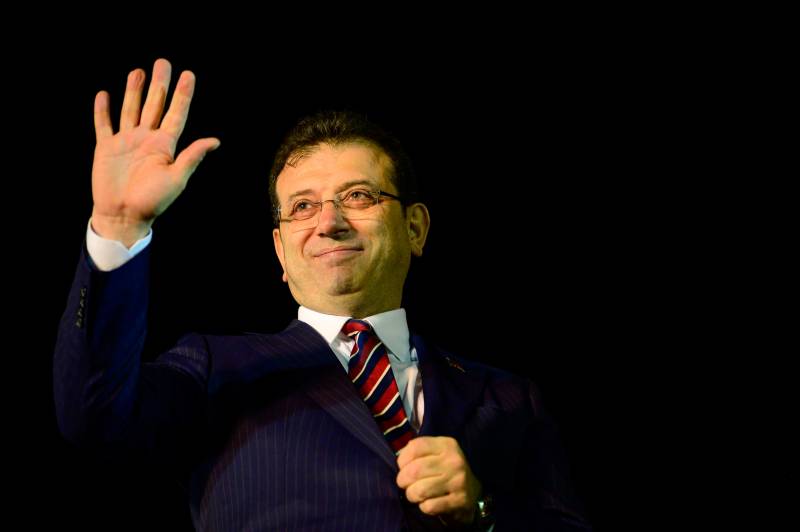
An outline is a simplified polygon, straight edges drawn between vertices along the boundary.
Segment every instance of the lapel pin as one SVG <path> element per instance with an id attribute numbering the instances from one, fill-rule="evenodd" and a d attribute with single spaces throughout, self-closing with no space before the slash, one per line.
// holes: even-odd
<path id="1" fill-rule="evenodd" d="M 461 365 L 447 357 L 445 357 L 446 360 L 449 365 L 459 370 L 464 373 L 466 373 L 464 369 Z"/>

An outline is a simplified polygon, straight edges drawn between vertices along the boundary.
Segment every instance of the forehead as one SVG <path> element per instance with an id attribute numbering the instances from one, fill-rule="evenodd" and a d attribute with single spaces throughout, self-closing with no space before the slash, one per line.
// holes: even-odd
<path id="1" fill-rule="evenodd" d="M 293 166 L 287 164 L 278 176 L 276 183 L 276 190 L 279 197 L 285 197 L 298 190 L 307 190 L 322 191 L 353 180 L 367 180 L 382 188 L 389 186 L 388 176 L 392 161 L 379 149 L 361 144 L 345 144 L 334 147 L 328 144 L 320 144 L 309 154 L 296 161 Z"/>

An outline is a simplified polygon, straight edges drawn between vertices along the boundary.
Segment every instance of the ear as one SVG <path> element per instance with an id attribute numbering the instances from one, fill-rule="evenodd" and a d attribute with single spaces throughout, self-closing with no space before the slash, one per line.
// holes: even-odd
<path id="1" fill-rule="evenodd" d="M 406 224 L 411 252 L 415 256 L 421 256 L 423 251 L 430 225 L 430 217 L 427 207 L 421 203 L 415 203 L 406 207 Z"/>
<path id="2" fill-rule="evenodd" d="M 275 250 L 278 259 L 282 267 L 283 271 L 282 278 L 283 282 L 288 282 L 286 271 L 284 251 L 283 244 L 281 238 L 281 234 L 279 229 L 275 228 L 273 231 L 273 238 Z"/>

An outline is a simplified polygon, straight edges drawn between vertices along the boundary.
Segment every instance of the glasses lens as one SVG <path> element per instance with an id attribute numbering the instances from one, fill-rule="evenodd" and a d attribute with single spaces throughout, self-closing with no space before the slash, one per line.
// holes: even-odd
<path id="1" fill-rule="evenodd" d="M 313 217 L 317 213 L 319 209 L 319 205 L 314 204 L 307 202 L 296 205 L 291 216 L 292 219 L 297 220 L 305 220 Z"/>
<path id="2" fill-rule="evenodd" d="M 350 193 L 343 199 L 342 203 L 344 207 L 348 209 L 359 210 L 365 209 L 370 207 L 376 203 L 375 199 L 375 195 L 362 190 L 358 190 Z"/>
<path id="3" fill-rule="evenodd" d="M 374 215 L 368 209 L 377 204 L 378 193 L 364 190 L 356 190 L 349 193 L 343 198 L 338 201 L 338 206 L 342 215 L 350 220 L 374 219 Z M 299 231 L 314 227 L 317 223 L 316 216 L 320 211 L 321 207 L 320 203 L 316 203 L 305 200 L 300 200 L 292 208 L 292 212 L 289 217 L 292 231 Z M 322 200 L 322 204 L 331 201 L 336 206 L 337 202 L 330 200 Z"/>

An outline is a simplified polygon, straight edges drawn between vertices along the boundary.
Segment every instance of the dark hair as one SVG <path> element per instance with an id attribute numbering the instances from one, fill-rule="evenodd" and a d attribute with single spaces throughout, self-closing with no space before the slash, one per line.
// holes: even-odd
<path id="1" fill-rule="evenodd" d="M 391 159 L 392 167 L 388 177 L 395 186 L 403 204 L 407 205 L 416 201 L 418 194 L 416 177 L 409 158 L 397 139 L 389 133 L 360 114 L 350 111 L 323 111 L 302 119 L 290 130 L 276 152 L 269 178 L 269 190 L 275 227 L 279 225 L 280 219 L 277 210 L 280 206 L 276 190 L 277 177 L 286 165 L 294 165 L 303 157 L 310 155 L 318 144 L 327 144 L 335 146 L 351 143 L 361 143 L 378 149 Z"/>

